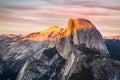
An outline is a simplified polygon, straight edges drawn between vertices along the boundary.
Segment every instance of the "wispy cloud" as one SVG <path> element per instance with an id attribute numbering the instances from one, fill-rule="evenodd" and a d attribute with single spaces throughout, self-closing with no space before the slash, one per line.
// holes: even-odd
<path id="1" fill-rule="evenodd" d="M 20 24 L 40 24 L 40 26 L 42 26 L 48 27 L 48 26 L 53 24 L 57 25 L 57 24 L 61 26 L 66 26 L 68 18 L 85 18 L 91 20 L 103 33 L 104 35 L 105 30 L 106 30 L 112 27 L 114 27 L 118 28 L 120 24 L 120 17 L 119 19 L 120 13 L 120 7 L 119 0 L 110 0 L 112 1 L 106 0 L 102 1 L 92 0 L 71 0 L 67 1 L 63 0 L 5 0 L 0 3 L 0 21 L 5 22 L 17 23 L 19 27 Z M 111 26 L 108 28 L 104 28 L 106 26 Z M 102 28 L 106 29 L 104 30 Z M 41 27 L 43 28 L 45 27 Z M 119 28 L 118 30 L 120 30 Z"/>
<path id="2" fill-rule="evenodd" d="M 120 5 L 117 3 L 120 3 L 120 1 L 118 0 L 110 0 L 112 1 L 106 0 L 102 1 L 92 0 L 79 0 L 81 1 L 75 0 L 76 1 L 71 0 L 69 1 L 65 1 L 65 4 L 69 5 L 73 5 L 77 6 L 75 5 L 80 6 L 89 7 L 98 8 L 102 8 L 114 10 L 120 10 Z M 104 3 L 105 3 L 105 4 L 104 5 Z"/>

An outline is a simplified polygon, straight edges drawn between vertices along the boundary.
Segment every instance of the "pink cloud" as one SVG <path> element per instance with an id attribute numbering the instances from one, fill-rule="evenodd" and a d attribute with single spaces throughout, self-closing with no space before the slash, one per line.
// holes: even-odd
<path id="1" fill-rule="evenodd" d="M 14 22 L 17 23 L 35 23 L 38 22 L 33 20 L 27 19 L 19 18 L 7 16 L 0 16 L 0 21 L 6 21 L 14 23 Z"/>
<path id="2" fill-rule="evenodd" d="M 93 24 L 97 25 L 100 29 L 104 28 L 106 26 L 111 26 L 108 29 L 108 30 L 110 33 L 109 29 L 112 27 L 118 28 L 120 24 L 120 20 L 119 18 L 120 14 L 119 9 L 120 11 L 120 6 L 118 5 L 115 6 L 111 5 L 104 5 L 95 1 L 79 1 L 77 0 L 73 1 L 69 0 L 71 1 L 65 1 L 65 3 L 63 3 L 59 2 L 59 5 L 57 1 L 53 3 L 51 3 L 48 5 L 43 6 L 39 5 L 23 6 L 4 6 L 0 7 L 0 21 L 3 21 L 7 23 L 7 22 L 18 23 L 18 25 L 23 23 L 30 24 L 40 24 L 42 26 L 47 26 L 57 24 L 55 25 L 60 25 L 64 26 L 68 24 L 67 23 L 68 18 L 85 18 L 93 22 Z M 102 30 L 103 32 L 107 32 L 108 31 Z M 118 30 L 120 31 L 120 27 Z M 50 0 L 46 1 L 49 2 L 49 1 Z M 99 24 L 100 26 L 100 27 L 98 26 Z M 49 5 L 52 4 L 54 5 Z M 114 28 L 113 31 L 115 30 Z"/>
<path id="3" fill-rule="evenodd" d="M 70 5 L 77 5 L 87 7 L 100 8 L 102 8 L 114 10 L 120 10 L 120 5 L 113 6 L 111 2 L 111 5 L 106 4 L 105 6 L 102 2 L 101 4 L 100 1 L 68 1 L 70 2 L 66 1 L 65 4 Z M 107 1 L 104 1 L 104 3 L 108 3 L 110 1 L 105 0 Z M 113 2 L 114 4 L 114 1 Z M 118 2 L 119 4 L 119 1 Z"/>
<path id="4" fill-rule="evenodd" d="M 35 10 L 39 8 L 40 10 L 40 5 L 39 7 L 34 5 L 32 6 L 0 6 L 6 9 L 10 9 L 21 10 Z"/>

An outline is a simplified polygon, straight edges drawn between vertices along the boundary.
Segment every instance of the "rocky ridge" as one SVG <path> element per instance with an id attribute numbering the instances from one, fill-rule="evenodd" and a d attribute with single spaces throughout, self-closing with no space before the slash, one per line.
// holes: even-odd
<path id="1" fill-rule="evenodd" d="M 90 21 L 83 19 L 70 19 L 68 23 L 68 27 L 66 29 L 60 28 L 56 26 L 51 27 L 46 30 L 43 31 L 30 34 L 27 36 L 22 36 L 13 41 L 12 39 L 5 42 L 5 46 L 0 48 L 0 57 L 4 62 L 5 63 L 1 62 L 0 63 L 2 66 L 8 66 L 8 68 L 2 69 L 3 67 L 0 69 L 2 77 L 3 76 L 4 76 L 6 70 L 9 70 L 16 74 L 17 74 L 16 79 L 19 80 L 79 80 L 77 79 L 86 80 L 118 80 L 120 79 L 119 75 L 120 71 L 120 61 L 114 60 L 113 59 L 108 56 L 110 56 L 102 37 L 100 33 Z M 4 40 L 1 36 L 1 40 L 0 44 L 3 45 Z M 13 79 L 10 77 L 6 78 L 9 79 Z"/>
<path id="2" fill-rule="evenodd" d="M 105 39 L 113 39 L 120 40 L 120 35 L 115 35 L 117 36 L 107 36 L 103 38 Z"/>

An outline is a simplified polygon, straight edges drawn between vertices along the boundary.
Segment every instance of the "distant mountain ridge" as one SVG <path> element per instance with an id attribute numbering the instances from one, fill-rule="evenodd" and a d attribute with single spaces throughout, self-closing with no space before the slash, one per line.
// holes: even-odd
<path id="1" fill-rule="evenodd" d="M 117 36 L 105 36 L 104 39 L 115 39 L 120 40 L 120 35 L 115 35 Z"/>

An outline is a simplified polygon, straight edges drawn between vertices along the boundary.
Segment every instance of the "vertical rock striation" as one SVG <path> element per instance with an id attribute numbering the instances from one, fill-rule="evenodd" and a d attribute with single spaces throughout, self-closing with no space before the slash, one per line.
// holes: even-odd
<path id="1" fill-rule="evenodd" d="M 101 54 L 105 55 L 109 55 L 109 53 L 107 49 L 105 44 L 104 43 L 103 39 L 100 33 L 90 21 L 83 19 L 70 19 L 68 23 L 68 25 L 67 29 L 63 32 L 60 33 L 58 39 L 59 39 L 56 47 L 57 47 L 58 52 L 65 58 L 67 58 L 69 54 L 72 50 L 73 49 L 73 45 L 78 45 L 78 46 L 82 44 L 83 44 L 87 47 L 92 49 L 93 48 L 94 48 L 100 52 Z"/>

